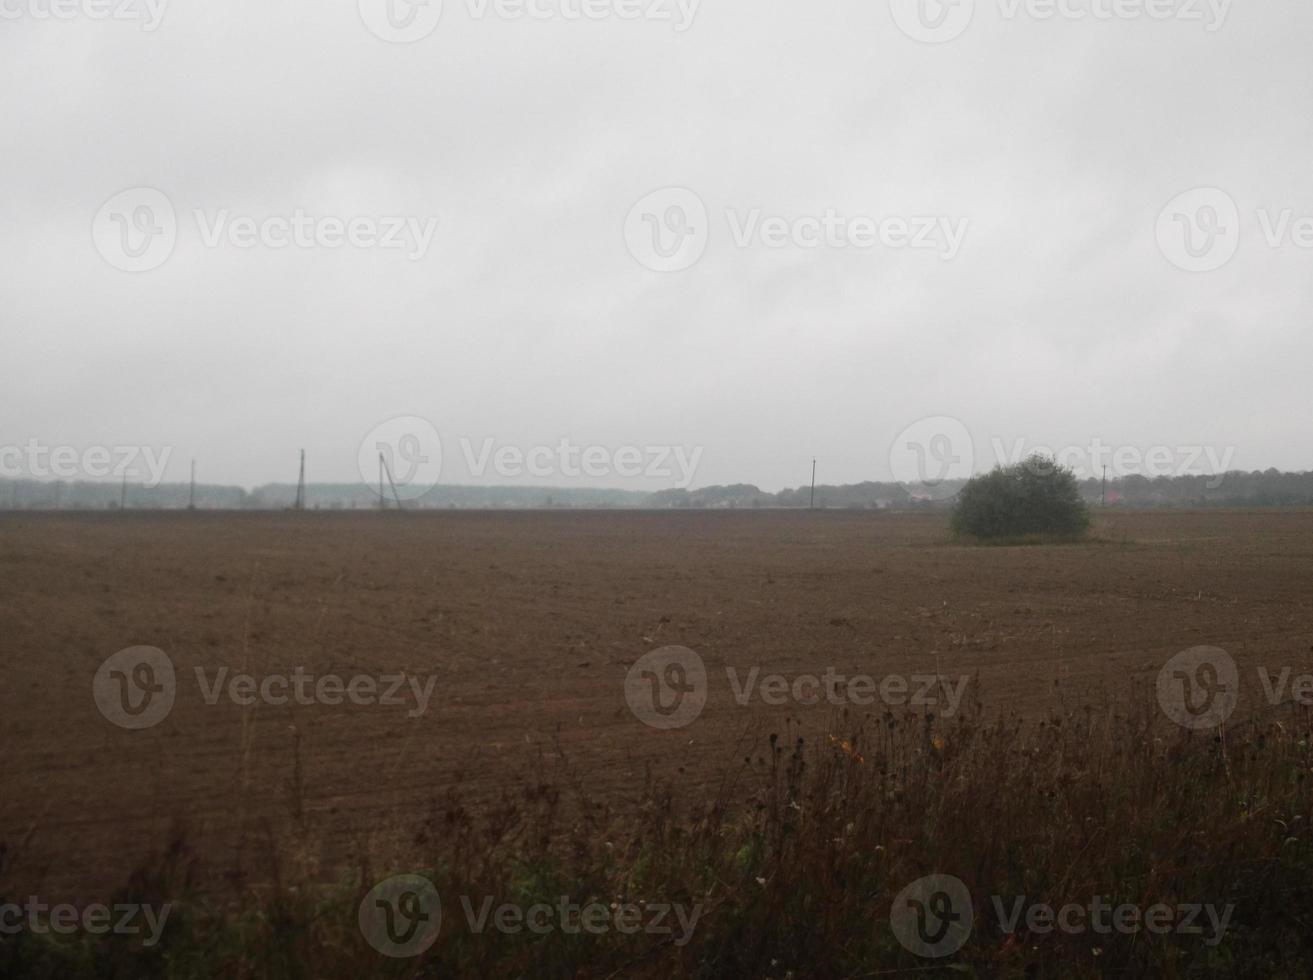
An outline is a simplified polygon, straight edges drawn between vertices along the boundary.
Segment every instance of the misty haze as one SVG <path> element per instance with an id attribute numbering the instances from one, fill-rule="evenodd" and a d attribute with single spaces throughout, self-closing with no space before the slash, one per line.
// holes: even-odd
<path id="1" fill-rule="evenodd" d="M 1313 864 L 1313 470 L 1307 433 L 1313 313 L 1313 8 L 1206 0 L 341 0 L 334 3 L 170 0 L 0 0 L 0 329 L 6 342 L 0 442 L 0 977 L 435 977 L 1305 977 L 1313 946 L 1302 909 Z"/>

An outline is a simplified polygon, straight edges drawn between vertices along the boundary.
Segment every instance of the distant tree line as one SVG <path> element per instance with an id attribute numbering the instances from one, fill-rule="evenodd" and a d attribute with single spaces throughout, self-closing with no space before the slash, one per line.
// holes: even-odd
<path id="1" fill-rule="evenodd" d="M 812 489 L 806 486 L 770 493 L 748 483 L 687 490 L 642 491 L 580 488 L 438 486 L 406 505 L 411 508 L 440 509 L 737 509 L 806 508 L 811 505 Z M 1289 473 L 1271 470 L 1207 476 L 1147 477 L 1132 476 L 1108 481 L 1107 504 L 1112 507 L 1313 507 L 1313 472 Z M 188 484 L 163 484 L 152 488 L 129 484 L 125 496 L 118 483 L 17 480 L 0 480 L 0 510 L 115 510 L 125 498 L 128 509 L 185 509 L 190 501 Z M 949 510 L 965 481 L 938 486 L 932 495 L 898 483 L 866 482 L 848 485 L 817 485 L 814 506 L 825 509 Z M 196 506 L 201 509 L 276 510 L 292 507 L 297 489 L 291 484 L 271 484 L 248 490 L 235 486 L 197 485 Z M 357 510 L 378 507 L 375 489 L 358 484 L 309 484 L 306 505 L 312 509 Z M 1100 480 L 1090 479 L 1079 482 L 1081 498 L 1093 505 L 1101 504 L 1104 489 Z"/>

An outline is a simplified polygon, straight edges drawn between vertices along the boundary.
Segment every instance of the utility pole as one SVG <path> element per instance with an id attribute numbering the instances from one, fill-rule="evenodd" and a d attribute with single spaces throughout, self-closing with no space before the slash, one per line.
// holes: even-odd
<path id="1" fill-rule="evenodd" d="M 811 485 L 811 492 L 809 509 L 814 510 L 815 502 L 815 492 L 816 470 L 817 462 L 814 457 L 813 462 Z"/>
<path id="2" fill-rule="evenodd" d="M 189 511 L 195 511 L 196 507 L 195 502 L 196 480 L 196 463 L 194 459 L 191 461 L 190 474 L 189 503 L 188 508 Z"/>
<path id="3" fill-rule="evenodd" d="M 300 450 L 300 468 L 298 484 L 294 506 L 294 510 L 301 511 L 305 510 L 306 500 L 305 471 L 305 449 Z"/>
<path id="4" fill-rule="evenodd" d="M 1101 497 L 1101 507 L 1107 507 L 1107 468 L 1106 464 L 1103 468 L 1103 475 Z"/>
<path id="5" fill-rule="evenodd" d="M 120 510 L 126 510 L 127 496 L 127 476 L 125 471 L 122 481 L 120 500 Z"/>
<path id="6" fill-rule="evenodd" d="M 383 478 L 385 474 L 387 482 L 392 491 L 397 510 L 401 512 L 404 508 L 389 467 L 386 462 L 384 455 L 381 451 L 379 455 L 380 465 L 380 483 L 379 487 L 380 503 L 380 509 L 386 509 L 386 500 L 383 487 Z"/>

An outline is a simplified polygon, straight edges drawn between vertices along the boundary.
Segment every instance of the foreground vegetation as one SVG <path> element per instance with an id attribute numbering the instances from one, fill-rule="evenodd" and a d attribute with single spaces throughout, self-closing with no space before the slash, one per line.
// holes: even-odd
<path id="1" fill-rule="evenodd" d="M 56 938 L 26 930 L 0 937 L 0 975 L 19 977 L 695 976 L 835 977 L 923 971 L 983 976 L 1303 976 L 1313 947 L 1307 900 L 1313 883 L 1309 719 L 1301 710 L 1203 735 L 1168 726 L 1147 705 L 1125 713 L 1073 709 L 1040 722 L 983 719 L 979 706 L 951 723 L 910 715 L 835 719 L 835 735 L 818 745 L 787 735 L 764 738 L 727 772 L 720 794 L 695 811 L 679 812 L 669 787 L 650 781 L 639 816 L 620 819 L 575 791 L 534 781 L 500 807 L 474 815 L 452 797 L 439 804 L 414 839 L 410 867 L 378 868 L 363 860 L 337 883 L 323 883 L 271 861 L 268 884 L 199 889 L 186 841 L 179 837 L 126 885 L 116 901 L 175 905 L 158 945 L 123 936 Z M 690 936 L 652 934 L 470 931 L 458 895 L 528 906 L 536 902 L 679 903 L 702 911 Z M 1235 906 L 1221 936 L 1202 917 L 1203 934 L 1042 930 L 1000 926 L 994 896 L 1054 906 L 1091 903 Z M 357 917 L 361 901 L 375 882 L 397 871 L 417 871 L 431 878 L 443 900 L 442 931 L 429 950 L 411 959 L 387 959 L 364 941 Z M 953 874 L 969 888 L 976 922 L 964 946 L 940 960 L 922 959 L 900 944 L 889 924 L 893 897 L 918 877 Z"/>

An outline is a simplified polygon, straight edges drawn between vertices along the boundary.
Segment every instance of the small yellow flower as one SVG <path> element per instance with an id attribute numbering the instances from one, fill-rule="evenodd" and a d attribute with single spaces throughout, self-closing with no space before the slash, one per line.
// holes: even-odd
<path id="1" fill-rule="evenodd" d="M 855 750 L 849 740 L 844 739 L 840 739 L 832 734 L 828 736 L 830 742 L 838 747 L 853 760 L 859 763 L 864 763 L 864 759 L 860 753 Z"/>

